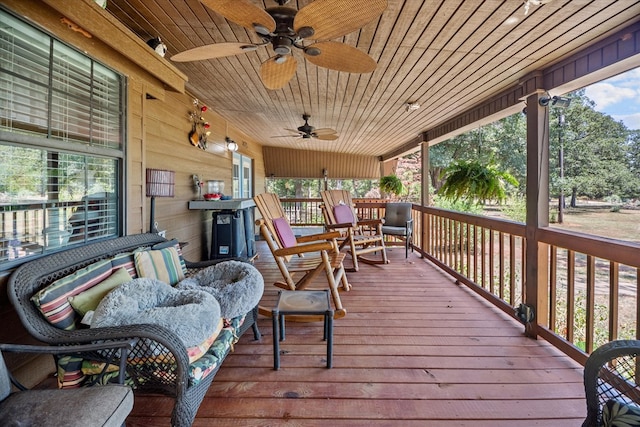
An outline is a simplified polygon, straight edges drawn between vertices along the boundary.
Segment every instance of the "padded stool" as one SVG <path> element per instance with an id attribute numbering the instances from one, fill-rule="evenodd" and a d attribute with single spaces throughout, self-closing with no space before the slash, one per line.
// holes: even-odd
<path id="1" fill-rule="evenodd" d="M 276 308 L 272 310 L 273 330 L 274 364 L 274 369 L 278 370 L 280 366 L 280 341 L 285 340 L 285 315 L 324 315 L 324 323 L 323 340 L 327 341 L 327 368 L 332 368 L 333 323 L 334 311 L 331 307 L 329 290 L 321 290 L 317 291 L 305 290 L 296 291 L 284 290 L 280 290 L 277 299 Z"/>

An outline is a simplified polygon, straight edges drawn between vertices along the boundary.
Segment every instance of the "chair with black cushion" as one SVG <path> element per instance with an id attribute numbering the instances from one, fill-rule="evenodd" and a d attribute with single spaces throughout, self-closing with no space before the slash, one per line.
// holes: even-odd
<path id="1" fill-rule="evenodd" d="M 638 382 L 640 374 L 639 369 L 640 340 L 617 340 L 605 344 L 594 351 L 586 361 L 584 372 L 584 380 L 587 408 L 587 416 L 582 425 L 583 427 L 610 426 L 640 426 L 640 386 Z"/>
<path id="2" fill-rule="evenodd" d="M 75 352 L 93 352 L 110 353 L 121 360 L 120 372 L 124 374 L 124 365 L 127 359 L 126 355 L 135 344 L 135 340 L 120 341 L 95 344 L 60 346 L 44 346 L 9 344 L 0 344 L 0 426 L 28 426 L 51 427 L 55 426 L 76 427 L 93 426 L 114 427 L 123 426 L 133 407 L 134 396 L 130 387 L 123 385 L 124 375 L 119 378 L 120 384 L 96 385 L 91 387 L 67 389 L 27 389 L 12 376 L 5 363 L 2 352 L 33 353 L 40 354 L 45 353 L 57 355 L 71 355 Z M 12 384 L 17 391 L 12 391 Z"/>
<path id="3" fill-rule="evenodd" d="M 413 229 L 412 208 L 412 203 L 386 203 L 384 221 L 382 228 L 382 234 L 385 236 L 391 236 L 404 242 L 405 250 L 405 257 L 408 257 L 408 251 L 410 247 L 413 253 Z"/>

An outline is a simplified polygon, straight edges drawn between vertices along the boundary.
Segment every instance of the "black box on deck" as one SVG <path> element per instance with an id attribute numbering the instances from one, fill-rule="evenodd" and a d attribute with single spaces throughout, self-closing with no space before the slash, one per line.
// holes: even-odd
<path id="1" fill-rule="evenodd" d="M 250 257 L 254 255 L 254 242 L 252 213 L 250 209 L 242 209 L 233 211 L 221 211 L 213 213 L 212 226 L 212 241 L 209 259 L 239 258 Z"/>

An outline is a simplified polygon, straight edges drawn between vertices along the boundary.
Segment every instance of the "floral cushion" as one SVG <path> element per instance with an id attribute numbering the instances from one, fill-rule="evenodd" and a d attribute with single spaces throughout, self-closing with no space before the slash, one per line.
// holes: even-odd
<path id="1" fill-rule="evenodd" d="M 191 363 L 189 367 L 189 380 L 190 386 L 199 384 L 204 378 L 216 371 L 228 353 L 232 350 L 234 345 L 238 340 L 237 332 L 245 321 L 245 315 L 230 320 L 224 319 L 223 326 L 214 341 L 198 359 L 193 360 L 196 353 L 201 353 L 203 348 L 191 348 L 187 349 Z M 66 356 L 58 360 L 58 384 L 60 388 L 72 388 L 95 383 L 117 382 L 118 372 L 117 367 L 111 366 L 107 369 L 107 373 L 102 379 L 99 374 L 104 366 L 101 362 L 89 362 L 77 357 Z M 147 380 L 138 378 L 134 382 L 128 377 L 125 383 L 135 388 Z M 145 360 L 130 360 L 130 364 L 143 363 L 149 366 L 155 363 L 152 357 Z M 162 370 L 163 363 L 158 363 L 156 378 L 167 377 Z"/>
<path id="2" fill-rule="evenodd" d="M 614 400 L 610 400 L 603 406 L 602 426 L 607 427 L 640 427 L 640 407 L 635 405 L 627 404 Z"/>

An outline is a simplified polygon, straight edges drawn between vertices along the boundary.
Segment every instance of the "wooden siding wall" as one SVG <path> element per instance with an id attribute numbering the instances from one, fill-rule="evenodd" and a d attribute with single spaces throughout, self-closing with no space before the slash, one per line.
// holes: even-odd
<path id="1" fill-rule="evenodd" d="M 329 178 L 350 178 L 375 179 L 379 177 L 380 169 L 380 158 L 373 156 L 364 156 L 307 150 L 293 150 L 284 148 L 264 146 L 263 151 L 266 176 L 270 176 L 282 178 L 323 178 L 323 169 L 327 169 Z M 314 141 L 301 139 L 300 145 L 309 145 Z"/>
<path id="2" fill-rule="evenodd" d="M 176 172 L 175 197 L 156 199 L 156 219 L 161 230 L 167 230 L 167 237 L 190 243 L 184 248 L 185 257 L 194 261 L 202 259 L 209 244 L 211 220 L 210 212 L 188 210 L 188 201 L 195 198 L 198 194 L 193 185 L 192 174 L 198 174 L 202 180 L 219 179 L 225 180 L 225 192 L 231 195 L 232 154 L 226 150 L 223 138 L 227 135 L 240 144 L 238 152 L 254 160 L 254 187 L 258 193 L 264 189 L 264 172 L 262 148 L 255 140 L 231 126 L 215 112 L 215 106 L 211 106 L 203 116 L 211 125 L 208 151 L 204 151 L 191 145 L 187 138 L 191 127 L 189 112 L 193 110 L 193 99 L 197 94 L 188 94 L 174 82 L 169 85 L 145 70 L 139 64 L 152 63 L 155 70 L 164 66 L 169 72 L 174 68 L 167 60 L 160 58 L 150 49 L 140 50 L 135 42 L 131 52 L 138 54 L 142 52 L 149 58 L 138 58 L 135 62 L 115 50 L 97 36 L 110 22 L 76 20 L 77 24 L 93 34 L 88 38 L 61 23 L 62 13 L 42 2 L 33 0 L 5 0 L 3 5 L 63 41 L 85 52 L 91 57 L 127 76 L 126 106 L 127 124 L 125 171 L 126 235 L 148 231 L 150 199 L 145 196 L 145 168 L 171 169 Z M 21 325 L 7 299 L 6 285 L 10 271 L 0 272 L 0 322 L 5 326 L 0 334 L 0 342 L 28 342 L 32 341 Z M 29 383 L 42 379 L 43 370 L 25 360 L 17 361 L 34 380 Z M 94 8 L 91 2 L 61 2 L 49 2 L 59 8 Z M 102 14 L 98 13 L 90 16 L 101 18 Z"/>

